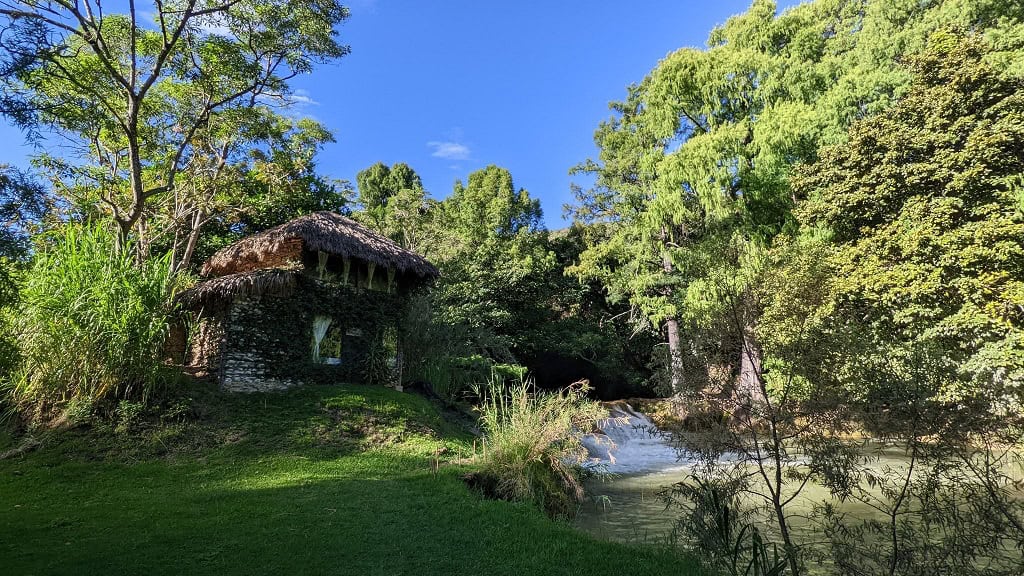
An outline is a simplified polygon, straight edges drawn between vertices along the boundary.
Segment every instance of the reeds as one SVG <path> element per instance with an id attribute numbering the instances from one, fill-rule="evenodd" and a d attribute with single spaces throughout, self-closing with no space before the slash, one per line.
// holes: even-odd
<path id="1" fill-rule="evenodd" d="M 527 380 L 500 381 L 492 379 L 486 386 L 477 387 L 476 394 L 480 399 L 480 422 L 484 437 L 481 451 L 475 456 L 480 468 L 476 483 L 491 496 L 507 500 L 535 502 L 551 516 L 570 517 L 585 495 L 581 480 L 587 451 L 581 440 L 582 434 L 593 431 L 608 414 L 598 403 L 587 399 L 587 384 L 580 381 L 558 392 L 540 392 Z"/>
<path id="2" fill-rule="evenodd" d="M 131 246 L 116 250 L 113 236 L 101 228 L 69 223 L 45 239 L 25 280 L 20 314 L 15 323 L 22 361 L 14 379 L 11 392 L 17 405 L 60 405 L 72 399 L 98 401 L 110 398 L 145 399 L 161 379 L 162 366 L 159 356 L 169 325 L 169 303 L 172 287 L 168 258 L 157 258 L 136 264 Z"/>

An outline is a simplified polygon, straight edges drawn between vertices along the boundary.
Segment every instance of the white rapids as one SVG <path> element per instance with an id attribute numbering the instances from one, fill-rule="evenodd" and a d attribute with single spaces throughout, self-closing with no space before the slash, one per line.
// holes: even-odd
<path id="1" fill-rule="evenodd" d="M 689 459 L 680 458 L 679 452 L 672 446 L 670 437 L 658 429 L 647 416 L 636 411 L 626 403 L 611 408 L 609 418 L 602 427 L 602 433 L 596 432 L 584 435 L 582 441 L 589 453 L 591 466 L 600 466 L 610 473 L 617 474 L 631 474 L 684 469 L 692 463 Z"/>

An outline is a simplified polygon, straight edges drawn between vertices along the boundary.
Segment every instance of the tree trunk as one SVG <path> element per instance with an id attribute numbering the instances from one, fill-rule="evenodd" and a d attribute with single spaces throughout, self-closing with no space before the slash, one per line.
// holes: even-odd
<path id="1" fill-rule="evenodd" d="M 188 240 L 180 261 L 174 265 L 173 271 L 176 273 L 188 269 L 197 246 L 203 224 L 207 221 L 203 211 L 199 210 L 193 216 L 193 220 L 191 228 L 188 235 Z"/>
<path id="2" fill-rule="evenodd" d="M 783 549 L 785 550 L 790 570 L 792 576 L 800 576 L 800 564 L 797 557 L 797 547 L 793 544 L 784 508 L 781 504 L 781 494 L 773 498 L 773 505 L 777 518 L 777 522 L 783 542 Z"/>
<path id="3" fill-rule="evenodd" d="M 682 393 L 683 381 L 683 367 L 679 328 L 679 323 L 676 317 L 672 316 L 665 320 L 670 358 L 670 378 L 673 395 Z"/>
<path id="4" fill-rule="evenodd" d="M 677 316 L 671 314 L 665 321 L 670 359 L 669 363 L 670 375 L 670 380 L 673 396 L 682 393 L 684 383 L 682 353 L 680 337 L 679 322 Z M 667 231 L 664 226 L 661 231 L 662 249 L 662 264 L 664 273 L 668 276 L 673 272 L 673 265 L 667 250 Z M 673 294 L 672 288 L 666 288 L 665 295 L 670 298 Z"/>
<path id="5" fill-rule="evenodd" d="M 748 324 L 743 327 L 739 380 L 736 391 L 737 398 L 743 404 L 748 405 L 761 404 L 763 400 L 761 393 L 762 361 L 762 350 L 754 332 L 754 327 Z"/>

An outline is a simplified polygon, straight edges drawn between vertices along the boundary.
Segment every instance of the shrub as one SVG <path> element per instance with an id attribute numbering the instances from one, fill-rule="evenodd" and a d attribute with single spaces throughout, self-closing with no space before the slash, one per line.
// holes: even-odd
<path id="1" fill-rule="evenodd" d="M 587 452 L 580 435 L 590 432 L 609 415 L 598 403 L 587 398 L 588 389 L 585 383 L 576 383 L 559 392 L 537 392 L 529 381 L 520 379 L 507 383 L 493 378 L 487 386 L 477 388 L 476 393 L 481 398 L 480 421 L 484 437 L 482 451 L 475 456 L 480 468 L 470 480 L 489 496 L 507 500 L 533 502 L 553 517 L 571 517 L 584 496 L 582 481 Z"/>
<path id="2" fill-rule="evenodd" d="M 168 258 L 151 259 L 138 265 L 134 260 L 132 246 L 116 251 L 113 235 L 98 227 L 69 224 L 44 239 L 31 268 L 26 274 L 21 299 L 20 314 L 15 323 L 22 357 L 19 371 L 14 379 L 12 395 L 21 409 L 60 406 L 73 399 L 85 399 L 96 402 L 115 398 L 145 400 L 161 380 L 164 371 L 159 356 L 169 326 L 172 285 Z"/>
<path id="3" fill-rule="evenodd" d="M 679 507 L 686 513 L 677 521 L 672 533 L 672 540 L 686 542 L 689 549 L 702 556 L 720 573 L 730 576 L 780 576 L 786 573 L 788 561 L 775 544 L 765 539 L 756 525 L 750 512 L 744 509 L 741 499 L 741 483 L 728 475 L 705 479 L 698 475 L 691 475 L 687 480 L 673 485 L 663 495 L 668 507 Z"/>
<path id="4" fill-rule="evenodd" d="M 511 379 L 524 377 L 526 369 L 514 363 L 515 358 L 499 338 L 487 329 L 451 322 L 441 317 L 430 295 L 417 295 L 410 300 L 402 325 L 403 368 L 405 381 L 428 385 L 431 391 L 446 403 L 453 405 L 466 401 L 477 384 L 494 378 Z"/>

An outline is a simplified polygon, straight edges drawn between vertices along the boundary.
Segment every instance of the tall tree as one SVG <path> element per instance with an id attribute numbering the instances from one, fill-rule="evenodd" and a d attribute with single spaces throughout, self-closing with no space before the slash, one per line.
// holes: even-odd
<path id="1" fill-rule="evenodd" d="M 933 364 L 946 381 L 934 400 L 956 403 L 961 411 L 973 407 L 987 409 L 1024 400 L 1024 177 L 1024 76 L 1004 76 L 983 58 L 993 50 L 975 38 L 943 33 L 932 36 L 928 52 L 912 61 L 916 77 L 906 98 L 881 115 L 854 125 L 847 143 L 826 149 L 819 161 L 800 169 L 794 192 L 805 199 L 798 212 L 803 225 L 834 248 L 829 257 L 834 268 L 840 308 L 856 316 L 873 332 L 879 345 L 929 350 L 942 361 Z"/>
<path id="2" fill-rule="evenodd" d="M 439 307 L 448 321 L 495 333 L 500 346 L 512 351 L 529 344 L 524 338 L 526 327 L 534 325 L 546 316 L 543 293 L 546 280 L 555 269 L 555 257 L 547 246 L 540 205 L 525 189 L 515 189 L 510 171 L 492 165 L 470 174 L 467 185 L 457 181 L 453 194 L 442 203 L 439 228 L 440 244 L 436 251 L 442 274 L 435 291 Z"/>
<path id="3" fill-rule="evenodd" d="M 335 28 L 349 13 L 334 0 L 317 0 L 302 3 L 250 0 L 159 2 L 145 9 L 130 1 L 127 14 L 107 15 L 99 2 L 1 2 L 0 111 L 37 137 L 53 132 L 64 136 L 78 152 L 72 162 L 49 157 L 47 163 L 62 180 L 97 190 L 101 207 L 117 225 L 123 243 L 144 218 L 148 205 L 177 189 L 180 174 L 200 155 L 200 146 L 216 142 L 217 117 L 245 118 L 246 112 L 268 104 L 289 102 L 289 79 L 310 71 L 315 63 L 340 57 L 349 51 L 337 41 Z"/>
<path id="4" fill-rule="evenodd" d="M 391 238 L 407 249 L 423 253 L 427 251 L 431 234 L 428 230 L 436 202 L 431 200 L 424 189 L 419 175 L 408 165 L 400 162 L 389 167 L 381 161 L 359 172 L 356 179 L 358 192 L 357 201 L 362 210 L 355 216 L 379 232 Z"/>
<path id="5" fill-rule="evenodd" d="M 641 84 L 630 88 L 627 101 L 612 106 L 617 115 L 596 132 L 600 158 L 577 169 L 597 175 L 595 188 L 580 191 L 577 214 L 581 220 L 610 222 L 615 233 L 609 242 L 583 254 L 575 273 L 604 280 L 612 297 L 627 298 L 655 324 L 665 326 L 672 353 L 673 383 L 679 385 L 680 356 L 691 346 L 672 345 L 677 324 L 702 325 L 730 308 L 746 311 L 730 340 L 738 341 L 739 393 L 754 397 L 763 362 L 756 334 L 759 307 L 749 286 L 764 258 L 764 251 L 779 232 L 796 226 L 791 214 L 794 201 L 788 180 L 796 163 L 815 161 L 819 145 L 843 141 L 849 122 L 882 109 L 906 90 L 910 74 L 897 64 L 902 56 L 920 51 L 930 31 L 947 25 L 1002 30 L 1000 59 L 1019 66 L 1019 51 L 1022 9 L 987 0 L 951 0 L 926 4 L 881 0 L 865 3 L 840 0 L 818 0 L 777 14 L 774 1 L 756 0 L 749 10 L 712 32 L 706 49 L 683 49 L 669 55 Z"/>
<path id="6" fill-rule="evenodd" d="M 218 129 L 218 140 L 198 142 L 193 146 L 193 159 L 182 173 L 181 183 L 172 194 L 163 195 L 146 210 L 145 221 L 149 229 L 148 240 L 160 249 L 168 247 L 172 255 L 172 268 L 176 271 L 190 268 L 197 260 L 237 238 L 284 222 L 300 215 L 319 210 L 341 211 L 349 200 L 347 183 L 329 181 L 317 174 L 315 156 L 324 144 L 333 141 L 333 136 L 317 122 L 307 119 L 296 120 L 264 108 L 256 108 L 248 114 L 245 126 L 229 123 Z"/>

